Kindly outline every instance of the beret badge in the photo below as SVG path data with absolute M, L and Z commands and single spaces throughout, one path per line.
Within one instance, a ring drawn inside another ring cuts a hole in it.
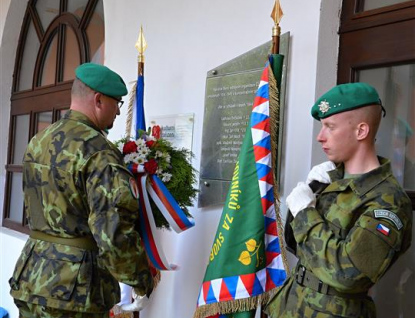
M 320 112 L 324 114 L 325 113 L 329 111 L 330 109 L 330 107 L 329 102 L 328 102 L 324 100 L 320 102 L 319 107 Z

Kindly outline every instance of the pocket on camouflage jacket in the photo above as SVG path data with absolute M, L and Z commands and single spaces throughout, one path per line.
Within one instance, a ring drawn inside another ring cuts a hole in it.
M 30 294 L 35 304 L 38 297 L 52 299 L 68 301 L 73 293 L 79 277 L 81 267 L 85 254 L 84 250 L 59 244 L 53 244 L 48 242 L 36 241 L 29 239 L 28 244 L 26 244 L 23 255 L 17 264 L 15 272 L 10 282 L 10 284 L 13 290 L 21 289 L 24 294 Z

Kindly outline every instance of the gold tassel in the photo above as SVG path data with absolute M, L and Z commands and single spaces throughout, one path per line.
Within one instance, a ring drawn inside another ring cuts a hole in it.
M 134 84 L 129 94 L 129 99 L 127 112 L 126 127 L 126 138 L 130 140 L 132 123 L 133 111 L 133 105 L 136 93 L 137 85 L 137 81 L 134 81 Z
M 280 108 L 279 93 L 276 79 L 274 76 L 271 66 L 269 64 L 269 102 L 271 138 L 271 144 L 272 162 L 274 182 L 274 193 L 275 203 L 274 201 L 278 232 L 279 240 L 282 258 L 284 266 L 286 273 L 289 273 L 289 269 L 284 240 L 284 232 L 280 210 L 280 201 L 278 192 L 278 188 L 276 182 L 277 178 L 276 174 L 278 149 L 279 133 L 280 121 L 279 123 L 280 113 Z
M 269 291 L 260 295 L 248 298 L 240 299 L 217 303 L 204 305 L 197 308 L 193 318 L 203 318 L 212 316 L 218 314 L 229 314 L 233 313 L 249 311 L 254 310 L 261 305 L 262 306 L 267 304 L 272 297 L 278 291 L 280 287 L 277 287 Z

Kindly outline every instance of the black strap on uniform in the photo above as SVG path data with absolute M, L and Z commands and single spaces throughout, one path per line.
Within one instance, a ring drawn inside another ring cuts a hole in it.
M 367 297 L 367 293 L 345 293 L 339 292 L 335 289 L 327 284 L 324 283 L 320 280 L 309 270 L 298 262 L 295 273 L 295 279 L 298 284 L 304 287 L 307 287 L 322 294 L 328 295 L 332 295 L 350 299 L 363 299 Z

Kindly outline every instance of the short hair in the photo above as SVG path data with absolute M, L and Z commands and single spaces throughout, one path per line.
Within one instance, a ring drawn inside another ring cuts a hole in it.
M 84 98 L 86 97 L 93 92 L 91 88 L 90 88 L 77 78 L 75 78 L 75 79 L 72 86 L 71 93 L 72 96 L 76 96 Z
M 351 111 L 355 123 L 357 124 L 362 121 L 366 122 L 370 126 L 369 134 L 369 138 L 374 142 L 381 122 L 382 116 L 382 105 L 376 105 L 371 105 L 355 109 Z

